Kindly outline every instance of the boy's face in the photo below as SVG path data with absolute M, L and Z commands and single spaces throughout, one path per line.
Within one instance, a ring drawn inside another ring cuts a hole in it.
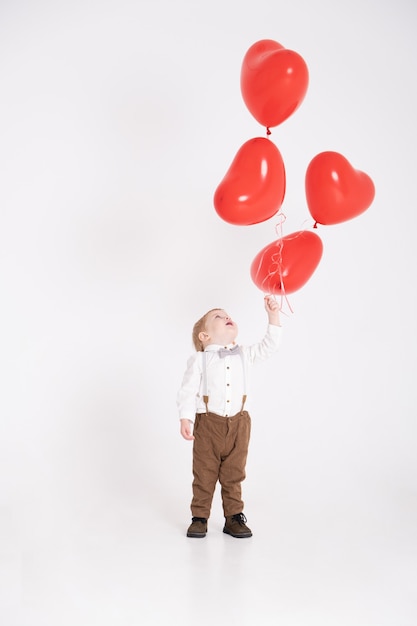
M 205 324 L 205 330 L 200 333 L 199 337 L 204 346 L 211 344 L 221 345 L 225 346 L 235 341 L 238 333 L 238 329 L 237 325 L 224 310 L 219 309 L 210 312 L 207 317 Z

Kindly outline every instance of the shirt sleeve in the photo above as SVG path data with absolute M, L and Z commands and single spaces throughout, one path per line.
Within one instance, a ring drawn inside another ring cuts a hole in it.
M 268 324 L 267 330 L 262 340 L 258 343 L 248 346 L 245 351 L 249 363 L 253 364 L 259 361 L 265 360 L 278 351 L 281 340 L 282 331 L 282 327 L 270 324 Z
M 177 395 L 177 405 L 180 419 L 187 419 L 191 421 L 195 420 L 196 406 L 197 398 L 200 390 L 202 374 L 201 357 L 202 352 L 197 352 L 188 359 L 186 369 L 183 378 L 182 383 Z

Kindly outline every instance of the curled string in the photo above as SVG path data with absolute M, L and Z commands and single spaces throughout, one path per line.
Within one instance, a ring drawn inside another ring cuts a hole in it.
M 279 221 L 276 225 L 275 229 L 278 237 L 278 249 L 276 253 L 272 256 L 273 265 L 276 265 L 276 270 L 279 276 L 279 281 L 281 293 L 280 303 L 279 307 L 281 312 L 285 313 L 283 310 L 283 303 L 286 303 L 291 313 L 293 313 L 293 310 L 290 304 L 288 297 L 285 292 L 285 283 L 283 275 L 282 267 L 283 265 L 282 260 L 283 238 L 283 224 L 286 220 L 286 216 L 282 213 L 278 214 Z M 270 270 L 271 273 L 271 267 Z
M 283 310 L 284 300 L 292 314 L 293 310 L 285 293 L 285 286 L 282 268 L 283 230 L 282 226 L 286 218 L 284 214 L 281 213 L 278 215 L 279 221 L 276 226 L 276 230 L 278 237 L 277 251 L 271 257 L 271 263 L 268 269 L 268 272 L 263 279 L 261 283 L 264 292 L 268 294 L 274 293 L 277 282 L 276 278 L 279 277 L 279 288 L 281 292 L 281 300 L 279 306 L 280 311 L 285 314 Z M 255 275 L 258 275 L 262 261 L 261 258 Z

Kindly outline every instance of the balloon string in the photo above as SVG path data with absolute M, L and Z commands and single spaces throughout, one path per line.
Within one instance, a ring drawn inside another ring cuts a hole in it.
M 285 292 L 285 283 L 282 268 L 283 264 L 282 260 L 283 240 L 283 224 L 286 220 L 286 216 L 282 213 L 278 214 L 279 221 L 276 225 L 275 229 L 278 236 L 279 241 L 278 252 L 274 256 L 278 255 L 278 271 L 280 280 L 281 294 L 280 311 L 284 313 L 283 308 L 283 303 L 286 303 L 291 313 L 294 313 L 289 301 L 287 294 Z
M 306 229 L 306 224 L 311 223 L 311 221 L 310 219 L 306 219 L 302 222 L 301 227 L 302 231 L 305 231 Z M 316 221 L 313 227 L 313 228 L 317 228 L 317 223 Z
M 280 219 L 276 226 L 276 231 L 279 243 L 278 246 L 278 250 L 271 258 L 274 264 L 271 264 L 267 278 L 275 276 L 278 273 L 280 281 L 281 299 L 280 310 L 284 315 L 287 314 L 283 310 L 283 302 L 285 301 L 291 313 L 294 313 L 285 290 L 285 284 L 282 269 L 283 230 L 283 224 L 287 217 L 282 212 L 277 215 Z M 305 225 L 308 220 L 304 220 L 302 227 L 303 232 L 305 229 Z M 317 229 L 317 221 L 313 227 Z M 272 271 L 273 265 L 277 268 Z
M 271 293 L 275 290 L 268 287 L 276 285 L 276 278 L 278 273 L 279 279 L 279 288 L 281 292 L 281 297 L 279 305 L 279 310 L 284 314 L 286 314 L 283 308 L 284 301 L 286 303 L 291 313 L 294 313 L 289 301 L 288 297 L 285 292 L 285 285 L 282 267 L 283 231 L 283 224 L 286 219 L 285 214 L 279 213 L 279 221 L 276 226 L 276 230 L 278 237 L 278 251 L 271 256 L 271 263 L 269 267 L 268 273 L 263 280 L 261 285 L 265 287 L 264 291 Z

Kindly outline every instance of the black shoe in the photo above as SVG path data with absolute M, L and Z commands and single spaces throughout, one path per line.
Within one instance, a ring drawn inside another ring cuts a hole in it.
M 189 527 L 187 531 L 187 537 L 200 538 L 205 538 L 207 531 L 207 519 L 199 517 L 192 517 L 192 523 Z
M 232 536 L 236 538 L 248 538 L 252 536 L 252 532 L 246 525 L 247 519 L 243 513 L 239 513 L 232 516 L 227 516 L 223 532 Z

